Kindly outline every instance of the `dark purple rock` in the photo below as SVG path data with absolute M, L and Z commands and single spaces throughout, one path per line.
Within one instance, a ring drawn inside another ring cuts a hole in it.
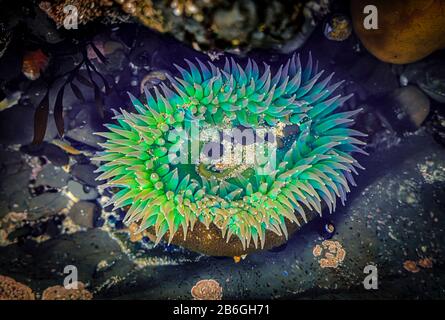
M 85 184 L 86 184 L 90 186 L 96 186 L 100 185 L 100 182 L 95 180 L 98 175 L 98 174 L 93 172 L 97 169 L 97 167 L 91 164 L 76 164 L 72 166 L 71 170 L 71 174 L 76 178 Z
M 63 166 L 68 164 L 69 162 L 69 157 L 67 153 L 60 148 L 55 145 L 51 144 L 46 144 L 43 154 L 47 157 L 47 159 L 51 162 L 56 166 Z

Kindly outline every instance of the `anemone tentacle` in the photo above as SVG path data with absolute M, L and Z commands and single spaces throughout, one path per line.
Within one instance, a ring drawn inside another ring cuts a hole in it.
M 196 223 L 217 226 L 227 241 L 233 236 L 238 237 L 244 247 L 264 247 L 267 230 L 287 237 L 286 220 L 299 224 L 307 222 L 307 211 L 316 211 L 321 215 L 323 201 L 331 213 L 336 207 L 338 197 L 344 205 L 350 185 L 355 185 L 353 175 L 360 166 L 351 153 L 365 153 L 360 147 L 365 144 L 358 139 L 366 135 L 351 128 L 354 116 L 359 111 L 335 112 L 350 96 L 331 95 L 342 83 L 330 84 L 333 74 L 323 78 L 323 71 L 318 71 L 318 64 L 313 62 L 311 55 L 303 69 L 299 56 L 294 55 L 274 73 L 266 63 L 261 69 L 251 58 L 243 68 L 233 59 L 226 59 L 224 67 L 220 68 L 209 62 L 205 63 L 197 59 L 196 63 L 186 60 L 187 68 L 177 66 L 180 76 L 176 77 L 168 76 L 168 82 L 145 92 L 145 103 L 129 94 L 136 112 L 121 111 L 115 116 L 116 124 L 107 124 L 108 132 L 96 133 L 107 140 L 101 146 L 105 149 L 94 158 L 101 162 L 99 180 L 108 180 L 103 187 L 116 187 L 120 190 L 109 201 L 115 208 L 130 207 L 125 218 L 127 224 L 138 223 L 140 232 L 153 226 L 158 243 L 168 231 L 170 241 L 181 227 L 185 238 Z M 278 148 L 276 167 L 267 174 L 259 174 L 266 165 L 250 167 L 236 166 L 219 171 L 202 164 L 180 166 L 169 155 L 169 150 L 178 146 L 177 138 L 168 134 L 174 129 L 182 133 L 196 120 L 211 127 L 275 128 L 277 136 L 282 137 L 283 145 Z M 294 131 L 290 134 L 283 134 L 283 130 Z

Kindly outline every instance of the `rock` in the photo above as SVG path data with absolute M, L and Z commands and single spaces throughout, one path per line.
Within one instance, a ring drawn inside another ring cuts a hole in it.
M 95 188 L 90 188 L 92 187 L 85 186 L 78 182 L 71 179 L 68 183 L 68 191 L 69 191 L 77 198 L 81 200 L 92 200 L 96 199 L 99 195 L 99 194 Z
M 87 228 L 93 228 L 94 226 L 95 219 L 98 213 L 99 209 L 95 203 L 84 201 L 80 201 L 76 203 L 71 209 L 69 215 L 74 222 L 80 226 Z
M 394 91 L 393 97 L 395 101 L 397 107 L 401 110 L 403 114 L 399 116 L 403 117 L 405 114 L 416 128 L 419 128 L 428 115 L 430 110 L 430 101 L 421 90 L 416 87 L 412 86 L 406 86 L 408 87 L 401 88 Z
M 59 192 L 57 193 L 47 192 L 32 198 L 29 203 L 29 219 L 34 220 L 44 217 L 56 214 L 66 208 L 68 204 L 68 199 Z
M 42 144 L 33 144 L 25 145 L 20 148 L 21 151 L 32 156 L 44 156 L 51 162 L 56 166 L 63 166 L 69 164 L 69 157 L 67 153 L 63 150 L 57 146 L 51 143 L 45 142 L 40 143 Z
M 32 198 L 32 197 L 28 189 L 29 188 L 25 188 L 20 190 L 16 191 L 9 196 L 8 201 L 8 206 L 10 211 L 24 211 L 29 210 L 29 204 Z
M 46 146 L 46 142 L 44 142 L 40 144 L 33 144 L 23 145 L 20 147 L 20 151 L 24 153 L 34 157 L 37 156 L 41 156 L 43 155 L 45 146 Z
M 432 132 L 435 139 L 444 146 L 445 146 L 445 110 L 441 112 L 437 110 L 435 110 L 431 118 L 431 122 L 429 126 Z
M 430 97 L 434 100 L 440 103 L 445 103 L 445 64 L 443 60 L 441 62 L 435 63 L 431 63 L 425 70 L 425 76 L 418 79 L 418 83 L 421 89 Z
M 4 23 L 0 23 L 0 58 L 1 58 L 8 48 L 10 42 L 12 37 L 12 33 L 11 30 L 8 30 Z
M 333 70 L 338 75 L 337 79 L 352 79 L 343 86 L 345 94 L 354 93 L 354 97 L 350 100 L 359 99 L 359 103 L 372 97 L 372 101 L 391 92 L 399 87 L 398 77 L 392 69 L 390 64 L 382 63 L 376 58 L 365 52 L 355 56 L 340 52 L 332 59 L 338 60 L 347 59 L 338 65 L 343 68 L 337 68 Z M 335 45 L 342 45 L 346 42 L 336 42 Z M 322 47 L 321 51 L 330 49 Z M 351 106 L 357 107 L 357 102 Z
M 8 204 L 8 202 L 2 199 L 0 199 L 0 219 L 2 219 L 6 214 L 10 212 Z
M 47 221 L 46 222 L 45 228 L 45 232 L 48 236 L 53 237 L 60 235 L 63 230 L 62 229 L 62 223 L 65 218 L 65 216 L 53 216 L 52 218 Z
M 46 15 L 42 10 L 36 8 L 35 15 L 31 18 L 28 17 L 26 20 L 27 25 L 29 29 L 34 35 L 48 43 L 54 44 L 59 42 L 63 40 L 61 33 L 57 30 L 54 24 Z
M 96 186 L 100 185 L 100 181 L 96 181 L 96 177 L 99 175 L 93 171 L 97 170 L 97 167 L 91 164 L 76 164 L 71 167 L 71 174 L 76 178 L 85 184 L 89 185 L 90 186 Z
M 46 144 L 44 149 L 43 151 L 43 155 L 45 155 L 49 161 L 53 163 L 56 166 L 63 166 L 68 164 L 69 162 L 69 157 L 67 153 L 65 151 L 53 144 Z
M 20 104 L 15 106 L 1 112 L 0 123 L 0 144 L 10 145 L 15 144 L 28 144 L 32 142 L 34 133 L 34 108 L 22 106 Z M 52 119 L 48 119 L 48 124 L 45 136 L 45 141 L 52 140 L 57 134 L 57 130 L 54 123 L 53 117 L 49 117 Z
M 98 149 L 101 147 L 97 144 L 105 141 L 103 138 L 94 134 L 94 132 L 101 131 L 105 130 L 98 124 L 101 124 L 103 120 L 100 117 L 98 113 L 94 104 L 87 104 L 80 106 L 75 106 L 68 114 L 68 126 L 69 128 L 65 136 L 70 139 L 87 145 L 94 148 Z
M 17 50 L 22 50 L 22 46 L 17 42 L 21 41 L 15 41 L 12 37 L 8 44 L 8 48 L 3 53 L 3 55 L 0 60 L 0 79 L 7 80 L 15 78 L 20 76 L 22 64 L 21 56 L 16 54 Z M 0 29 L 0 37 L 7 36 L 7 32 L 3 33 L 2 34 Z
M 90 162 L 90 158 L 81 153 L 82 154 L 74 155 L 73 157 L 76 163 L 79 164 L 89 164 Z
M 351 1 L 351 10 L 354 29 L 364 46 L 374 55 L 382 61 L 399 64 L 403 64 L 413 62 L 423 58 L 435 51 L 445 46 L 445 38 L 442 33 L 445 27 L 445 17 L 443 13 L 443 2 L 432 0 L 427 1 L 407 0 L 397 0 L 393 1 L 375 0 L 371 1 L 365 0 L 358 0 L 356 1 Z M 367 30 L 364 26 L 364 20 L 367 15 L 363 13 L 364 9 L 368 5 L 374 5 L 378 11 L 378 29 L 371 29 Z
M 22 190 L 27 188 L 31 174 L 31 169 L 28 164 L 21 159 L 19 153 L 15 152 L 10 152 L 6 151 L 1 153 L 0 160 L 0 191 L 8 195 L 16 191 Z M 6 159 L 2 158 L 5 156 L 9 156 L 12 158 Z
M 36 243 L 29 252 L 29 248 L 23 245 L 14 244 L 6 247 L 0 247 L 0 274 L 18 274 L 22 278 L 33 279 L 31 286 L 38 292 L 42 292 L 48 287 L 61 284 L 66 276 L 63 272 L 66 265 L 76 265 L 78 272 L 78 280 L 102 291 L 101 286 L 109 287 L 106 282 L 113 278 L 124 278 L 133 268 L 133 264 L 121 250 L 117 242 L 113 241 L 107 233 L 98 229 L 91 229 L 84 232 L 78 232 L 73 234 L 60 236 L 41 243 Z M 96 267 L 99 262 L 106 259 L 116 262 L 110 269 L 102 273 L 97 277 L 95 273 Z
M 32 170 L 31 168 L 22 158 L 19 152 L 0 150 L 0 204 L 1 210 L 0 215 L 4 215 L 10 211 L 22 211 L 28 209 L 28 203 L 31 197 L 28 188 Z
M 433 55 L 421 61 L 407 65 L 402 71 L 400 75 L 400 82 L 403 87 L 409 84 L 416 84 L 432 99 L 440 103 L 445 103 L 445 55 L 443 54 Z
M 3 111 L 0 118 L 0 143 L 8 145 L 13 144 L 27 144 L 32 142 L 34 126 L 33 125 L 33 117 L 34 111 L 33 109 L 18 105 Z
M 65 218 L 64 214 L 59 216 L 52 216 L 45 219 L 34 221 L 23 220 L 20 224 L 12 229 L 13 231 L 8 234 L 8 240 L 13 241 L 17 240 L 20 244 L 32 239 L 38 237 L 45 235 L 45 236 L 54 237 L 59 235 L 62 231 L 62 222 Z M 27 217 L 24 218 L 27 219 Z
M 43 169 L 38 175 L 35 184 L 37 186 L 49 186 L 55 188 L 61 188 L 67 185 L 70 175 L 63 170 L 62 168 L 54 166 L 53 164 L 46 164 Z

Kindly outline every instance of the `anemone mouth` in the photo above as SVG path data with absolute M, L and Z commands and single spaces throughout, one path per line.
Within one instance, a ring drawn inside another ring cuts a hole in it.
M 326 205 L 330 212 L 334 211 L 338 197 L 344 203 L 350 185 L 355 185 L 353 174 L 357 174 L 356 168 L 362 168 L 351 154 L 355 152 L 366 153 L 359 147 L 365 143 L 356 138 L 366 136 L 351 128 L 354 115 L 360 111 L 334 112 L 352 95 L 329 97 L 342 83 L 329 84 L 333 74 L 320 81 L 323 71 L 318 72 L 318 64 L 314 64 L 310 54 L 305 68 L 301 67 L 300 58 L 295 55 L 274 73 L 266 63 L 261 71 L 255 61 L 249 59 L 244 68 L 233 60 L 227 60 L 223 68 L 197 60 L 197 65 L 187 60 L 188 70 L 176 65 L 180 75 L 146 93 L 145 104 L 129 94 L 136 111 L 132 113 L 123 110 L 115 116 L 117 123 L 107 125 L 109 132 L 97 133 L 107 139 L 101 146 L 105 149 L 94 158 L 103 163 L 98 170 L 101 174 L 97 179 L 108 180 L 103 187 L 119 187 L 110 201 L 117 208 L 129 206 L 124 222 L 128 224 L 137 223 L 139 232 L 152 227 L 156 233 L 156 244 L 167 234 L 170 243 L 180 228 L 184 240 L 197 222 L 208 228 L 212 225 L 221 231 L 221 236 L 228 241 L 233 235 L 238 238 L 244 249 L 252 245 L 263 249 L 267 232 L 287 237 L 287 224 L 295 223 L 299 226 L 307 221 L 306 212 L 322 213 L 322 205 Z

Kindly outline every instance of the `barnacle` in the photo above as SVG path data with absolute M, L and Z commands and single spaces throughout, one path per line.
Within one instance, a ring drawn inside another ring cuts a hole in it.
M 109 132 L 97 133 L 107 139 L 95 159 L 102 162 L 99 179 L 109 179 L 103 186 L 119 188 L 109 202 L 116 208 L 128 208 L 124 222 L 129 224 L 138 223 L 137 233 L 151 227 L 156 232 L 156 243 L 164 237 L 170 242 L 180 228 L 185 239 L 196 223 L 216 226 L 228 242 L 232 235 L 237 237 L 245 250 L 253 244 L 255 248 L 263 248 L 266 238 L 266 230 L 287 238 L 287 223 L 304 224 L 307 220 L 307 212 L 321 212 L 324 205 L 331 212 L 336 209 L 337 197 L 344 203 L 350 184 L 355 185 L 353 174 L 357 174 L 356 168 L 362 168 L 351 155 L 355 152 L 366 153 L 359 147 L 365 143 L 356 138 L 366 136 L 351 128 L 352 117 L 361 110 L 334 112 L 352 95 L 329 97 L 342 83 L 329 84 L 334 74 L 322 79 L 323 71 L 318 72 L 318 63 L 314 63 L 310 54 L 306 67 L 302 68 L 299 56 L 294 55 L 274 73 L 266 63 L 262 69 L 251 59 L 243 68 L 231 58 L 222 68 L 209 63 L 187 61 L 188 69 L 176 66 L 180 74 L 150 91 L 146 90 L 146 103 L 129 94 L 136 112 L 116 111 L 117 124 L 107 124 Z M 254 132 L 255 140 L 249 142 L 223 138 L 230 129 L 243 133 L 248 129 Z M 211 159 L 206 152 L 213 143 L 223 149 L 223 153 Z M 198 157 L 193 157 L 193 143 L 198 149 Z M 233 146 L 238 147 L 239 153 L 227 152 Z M 262 162 L 252 155 L 264 157 Z

